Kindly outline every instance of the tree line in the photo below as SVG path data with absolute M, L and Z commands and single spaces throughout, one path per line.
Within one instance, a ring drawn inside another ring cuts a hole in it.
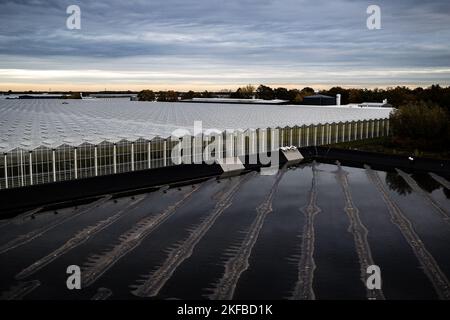
M 449 152 L 450 140 L 450 114 L 449 109 L 430 102 L 421 101 L 417 102 L 412 101 L 402 105 L 391 113 L 390 117 L 391 131 L 392 135 L 391 144 L 419 150 L 427 150 Z
M 321 90 L 320 94 L 332 96 L 341 95 L 341 104 L 369 102 L 381 102 L 385 99 L 395 107 L 410 103 L 420 102 L 421 101 L 437 105 L 449 110 L 450 106 L 450 87 L 442 87 L 439 85 L 433 85 L 426 88 L 419 87 L 414 89 L 402 86 L 392 87 L 381 89 L 378 88 L 372 89 L 345 88 L 337 86 L 326 90 Z M 146 101 L 174 101 L 198 98 L 226 97 L 238 99 L 250 99 L 254 98 L 268 100 L 278 99 L 283 100 L 290 104 L 301 104 L 304 97 L 315 94 L 315 90 L 311 87 L 307 87 L 300 89 L 289 89 L 282 87 L 273 88 L 265 85 L 260 85 L 256 87 L 252 85 L 247 85 L 237 89 L 236 91 L 224 90 L 217 92 L 211 92 L 207 91 L 197 92 L 192 91 L 184 92 L 177 92 L 172 90 L 155 92 L 151 90 L 143 90 L 138 95 L 139 100 Z

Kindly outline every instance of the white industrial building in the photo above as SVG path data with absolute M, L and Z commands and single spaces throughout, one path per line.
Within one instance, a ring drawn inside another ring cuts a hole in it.
M 352 106 L 331 106 L 257 105 L 178 103 L 142 102 L 116 100 L 14 100 L 0 99 L 0 152 L 2 156 L 0 163 L 0 189 L 17 187 L 160 167 L 174 164 L 167 154 L 179 141 L 171 137 L 175 130 L 183 129 L 193 133 L 194 121 L 201 121 L 203 129 L 216 129 L 221 132 L 230 131 L 234 142 L 230 144 L 224 143 L 222 152 L 231 151 L 234 156 L 262 151 L 253 141 L 263 139 L 267 148 L 274 144 L 269 133 L 276 129 L 280 131 L 278 146 L 300 146 L 320 145 L 384 135 L 389 132 L 389 108 L 360 108 Z M 242 139 L 243 133 L 252 132 Z

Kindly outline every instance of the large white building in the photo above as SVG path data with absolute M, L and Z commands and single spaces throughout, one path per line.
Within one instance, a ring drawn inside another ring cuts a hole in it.
M 290 145 L 303 146 L 326 144 L 387 134 L 390 108 L 361 108 L 353 106 L 331 106 L 323 107 L 288 105 L 249 105 L 143 102 L 104 100 L 2 100 L 0 102 L 0 151 L 3 156 L 0 162 L 0 189 L 66 180 L 173 165 L 167 153 L 178 141 L 170 138 L 175 131 L 180 129 L 193 134 L 194 123 L 200 121 L 203 129 L 216 129 L 221 132 L 232 131 L 233 143 L 223 145 L 223 153 L 232 147 L 232 155 L 258 152 L 258 146 L 254 141 L 263 139 L 266 145 L 286 146 Z M 269 133 L 280 127 L 279 140 L 274 144 Z

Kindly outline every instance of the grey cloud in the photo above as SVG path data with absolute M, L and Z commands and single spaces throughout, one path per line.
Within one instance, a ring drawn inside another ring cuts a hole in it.
M 382 7 L 382 30 L 368 31 L 365 26 L 367 2 L 350 0 L 327 1 L 275 0 L 223 0 L 107 1 L 56 1 L 24 0 L 20 1 L 2 1 L 0 17 L 0 69 L 44 69 L 53 70 L 84 69 L 94 64 L 98 70 L 134 70 L 142 68 L 163 70 L 169 73 L 189 69 L 190 74 L 196 73 L 205 63 L 210 69 L 204 71 L 204 81 L 220 81 L 209 76 L 206 71 L 239 69 L 260 70 L 253 77 L 263 74 L 266 81 L 289 82 L 302 81 L 301 77 L 270 77 L 269 70 L 288 70 L 301 74 L 306 71 L 318 74 L 309 81 L 321 81 L 321 70 L 348 72 L 354 70 L 422 69 L 450 67 L 450 32 L 448 15 L 450 8 L 449 1 L 376 1 Z M 66 7 L 71 4 L 79 4 L 82 11 L 82 30 L 69 30 L 65 29 Z M 390 81 L 429 81 L 438 80 L 442 83 L 450 82 L 448 75 L 440 76 L 431 73 L 427 76 L 411 75 L 407 78 L 399 76 L 384 78 Z M 366 81 L 382 81 L 382 75 Z M 30 65 L 29 60 L 45 62 Z M 248 81 L 263 81 L 249 76 Z M 336 77 L 336 81 L 349 79 Z

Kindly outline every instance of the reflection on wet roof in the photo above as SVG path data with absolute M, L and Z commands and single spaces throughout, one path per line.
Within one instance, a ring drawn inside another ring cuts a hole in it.
M 106 140 L 110 142 L 117 142 L 123 139 L 134 141 L 140 138 L 151 139 L 156 136 L 169 137 L 175 129 L 185 128 L 191 131 L 195 121 L 201 121 L 204 129 L 212 128 L 220 130 L 277 127 L 337 122 L 387 118 L 391 109 L 385 108 L 362 108 L 345 106 L 335 107 L 323 107 L 276 105 L 243 105 L 145 102 L 89 100 L 66 100 L 66 105 L 60 100 L 10 100 L 0 99 L 0 152 L 5 152 L 16 148 L 33 149 L 41 145 L 56 147 L 65 143 L 76 146 L 86 141 L 96 144 Z
M 253 172 L 221 180 L 211 179 L 200 183 L 115 199 L 108 196 L 88 204 L 37 213 L 33 210 L 11 219 L 0 221 L 0 259 L 8 259 L 0 275 L 0 294 L 2 298 L 45 298 L 118 299 L 144 297 L 195 299 L 368 299 L 449 299 L 450 260 L 448 255 L 450 196 L 447 178 L 433 174 L 411 174 L 398 169 L 391 172 L 375 171 L 369 165 L 362 169 L 335 165 L 312 163 L 279 170 L 276 175 L 266 176 Z M 83 290 L 67 290 L 64 280 L 66 266 L 76 264 L 81 267 Z M 361 279 L 370 264 L 381 268 L 383 282 L 382 289 L 368 290 Z

